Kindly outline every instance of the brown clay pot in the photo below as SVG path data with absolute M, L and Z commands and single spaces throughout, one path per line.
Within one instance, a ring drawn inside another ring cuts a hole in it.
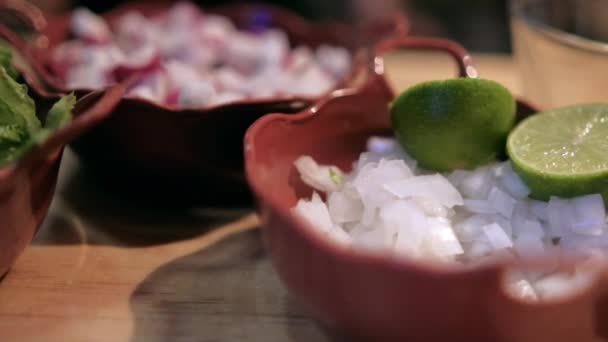
M 104 90 L 91 93 L 79 99 L 74 112 L 74 119 L 66 126 L 58 131 L 42 145 L 33 149 L 18 162 L 0 169 L 0 275 L 5 274 L 13 264 L 17 258 L 31 241 L 46 216 L 53 196 L 64 145 L 72 141 L 105 119 L 119 102 L 124 92 L 124 87 L 117 85 Z M 46 114 L 44 106 L 37 106 L 39 117 Z
M 250 203 L 251 198 L 243 175 L 242 140 L 245 132 L 251 123 L 266 113 L 275 112 L 293 113 L 302 109 L 319 99 L 285 96 L 270 99 L 241 101 L 202 110 L 182 110 L 161 106 L 145 100 L 126 98 L 121 101 L 110 118 L 99 125 L 72 145 L 88 171 L 99 181 L 127 196 L 152 204 L 177 206 L 203 204 L 225 205 Z M 236 4 L 216 8 L 208 11 L 226 16 L 234 21 L 238 27 L 247 28 L 260 14 L 271 19 L 270 25 L 284 29 L 293 44 L 318 45 L 322 43 L 330 43 L 348 47 L 356 57 L 356 65 L 366 58 L 370 47 L 383 37 L 406 34 L 409 24 L 402 13 L 358 28 L 338 23 L 314 24 L 284 9 L 264 5 Z M 35 34 L 31 44 L 27 44 L 12 34 L 10 41 L 33 60 L 33 72 L 25 76 L 28 83 L 39 93 L 68 91 L 49 71 L 49 56 L 54 46 L 70 38 L 68 16 L 43 16 L 28 6 L 5 6 L 4 12 L 17 13 Z M 163 1 L 142 1 L 129 3 L 103 15 L 110 22 L 130 10 L 137 10 L 148 16 L 154 16 L 167 10 L 171 2 Z M 338 88 L 351 81 L 351 74 Z
M 592 341 L 608 337 L 608 316 L 607 276 L 602 276 L 590 287 L 581 292 L 551 301 L 535 303 L 517 299 L 504 289 L 502 278 L 509 265 L 500 262 L 474 268 L 467 268 L 373 254 L 341 246 L 325 239 L 305 221 L 290 212 L 299 198 L 311 196 L 311 189 L 302 183 L 293 163 L 300 155 L 310 155 L 320 163 L 338 165 L 344 170 L 351 170 L 353 162 L 365 148 L 366 140 L 373 135 L 392 135 L 387 103 L 394 97 L 382 75 L 383 69 L 382 57 L 378 56 L 371 67 L 367 83 L 359 87 L 335 92 L 310 108 L 294 115 L 270 114 L 256 121 L 249 129 L 245 138 L 245 158 L 247 179 L 254 193 L 263 226 L 263 236 L 277 272 L 294 297 L 324 324 L 349 336 L 370 341 Z M 379 45 L 379 52 L 397 48 L 439 49 L 455 57 L 461 76 L 477 75 L 469 56 L 459 45 L 449 41 L 409 37 L 385 42 Z M 517 107 L 520 118 L 535 111 L 520 100 Z

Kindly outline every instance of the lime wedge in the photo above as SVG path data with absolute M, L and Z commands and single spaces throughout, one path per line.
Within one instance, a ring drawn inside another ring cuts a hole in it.
M 493 81 L 481 79 L 460 78 L 447 80 L 425 82 L 410 88 L 396 98 L 391 107 L 392 124 L 396 135 L 403 148 L 425 168 L 440 171 L 448 171 L 456 169 L 472 169 L 490 162 L 504 152 L 506 140 L 515 120 L 515 100 L 507 89 Z
M 521 122 L 512 132 L 508 138 L 507 151 L 515 170 L 529 187 L 532 193 L 531 197 L 542 200 L 548 200 L 551 195 L 566 198 L 595 193 L 607 193 L 608 189 L 608 104 L 585 104 L 559 108 L 534 115 Z

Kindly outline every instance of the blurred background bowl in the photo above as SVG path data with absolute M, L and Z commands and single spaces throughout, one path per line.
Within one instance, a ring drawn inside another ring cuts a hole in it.
M 173 109 L 141 99 L 124 98 L 110 118 L 71 145 L 93 180 L 123 197 L 127 197 L 147 206 L 164 206 L 187 207 L 205 205 L 221 206 L 250 205 L 251 197 L 243 175 L 242 140 L 246 129 L 256 119 L 269 112 L 298 112 L 316 99 L 294 96 L 284 96 L 265 99 L 240 101 L 204 109 L 192 110 Z M 314 24 L 285 9 L 267 5 L 232 4 L 208 10 L 209 12 L 224 15 L 233 21 L 238 28 L 246 30 L 257 23 L 260 16 L 269 19 L 267 25 L 285 30 L 292 45 L 302 44 L 313 47 L 326 43 L 346 47 L 354 57 L 352 72 L 367 58 L 367 51 L 379 40 L 388 36 L 406 34 L 408 25 L 405 16 L 399 13 L 368 23 L 361 28 L 335 22 Z M 70 38 L 69 15 L 40 17 L 37 11 L 8 8 L 4 10 L 16 12 L 28 23 L 47 22 L 30 31 L 38 32 L 29 45 L 12 38 L 13 43 L 34 61 L 32 75 L 26 78 L 35 90 L 43 93 L 47 91 L 69 91 L 51 74 L 49 66 L 51 53 L 54 47 Z M 130 2 L 102 15 L 110 23 L 128 11 L 135 10 L 147 16 L 154 16 L 167 11 L 172 2 Z M 352 81 L 351 74 L 336 87 L 340 87 Z

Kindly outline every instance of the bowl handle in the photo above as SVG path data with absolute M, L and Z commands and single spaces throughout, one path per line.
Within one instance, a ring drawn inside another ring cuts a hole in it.
M 354 88 L 368 96 L 382 96 L 387 102 L 391 102 L 395 96 L 394 91 L 386 79 L 383 55 L 389 52 L 397 50 L 432 50 L 446 53 L 453 58 L 458 66 L 459 73 L 459 77 L 463 77 L 478 78 L 478 73 L 473 64 L 472 59 L 466 49 L 456 42 L 446 39 L 439 38 L 403 36 L 391 37 L 380 41 L 373 49 L 371 57 L 364 57 L 365 61 L 363 67 L 359 67 L 357 71 L 349 83 L 345 88 Z
M 20 36 L 5 25 L 0 24 L 0 39 L 5 40 L 18 55 L 22 57 L 22 63 L 16 66 L 25 79 L 27 84 L 36 90 L 41 96 L 48 97 L 56 96 L 66 92 L 60 82 L 51 76 L 38 61 L 34 56 L 35 46 L 27 42 Z
M 376 57 L 380 57 L 388 52 L 402 49 L 413 50 L 432 50 L 446 53 L 452 57 L 458 66 L 460 77 L 478 78 L 479 74 L 473 64 L 472 58 L 466 49 L 458 43 L 451 40 L 441 38 L 427 37 L 401 36 L 384 40 L 377 44 L 374 50 Z
M 0 0 L 0 39 L 4 40 L 12 47 L 13 51 L 22 57 L 22 62 L 17 67 L 29 85 L 31 85 L 41 95 L 47 97 L 57 96 L 58 94 L 65 93 L 65 90 L 61 83 L 47 72 L 36 57 L 39 52 L 48 48 L 49 40 L 45 33 L 48 26 L 48 22 L 43 12 L 38 8 L 29 2 L 20 0 Z M 18 32 L 23 30 L 24 27 L 29 32 L 25 35 Z
M 48 43 L 43 34 L 42 34 L 47 27 L 48 23 L 42 10 L 37 7 L 28 1 L 18 0 L 2 0 L 0 3 L 0 12 L 1 22 L 7 27 L 12 24 L 18 29 L 24 29 L 30 32 L 27 33 L 34 36 L 30 45 L 34 47 L 45 48 Z M 14 29 L 11 30 L 16 33 Z
M 111 115 L 114 109 L 119 103 L 125 91 L 125 87 L 120 84 L 115 84 L 105 89 L 96 91 L 89 93 L 78 100 L 74 109 L 74 117 L 72 121 L 49 137 L 42 145 L 35 147 L 18 163 L 18 167 L 23 168 L 28 168 L 37 163 L 45 160 L 59 150 L 65 145 L 73 141 L 85 132 L 103 121 Z

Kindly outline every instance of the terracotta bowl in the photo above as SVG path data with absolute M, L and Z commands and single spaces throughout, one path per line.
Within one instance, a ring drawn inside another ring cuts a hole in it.
M 348 171 L 364 149 L 368 138 L 373 135 L 392 135 L 387 103 L 394 97 L 382 75 L 383 69 L 382 57 L 377 57 L 366 84 L 357 88 L 338 91 L 312 107 L 295 115 L 271 114 L 256 121 L 248 130 L 245 140 L 246 176 L 255 196 L 263 227 L 263 236 L 277 272 L 294 297 L 315 317 L 327 326 L 352 337 L 373 341 L 593 341 L 599 336 L 608 337 L 608 300 L 605 277 L 581 293 L 550 302 L 534 303 L 517 299 L 505 291 L 501 280 L 508 265 L 499 263 L 466 269 L 368 253 L 343 247 L 326 240 L 303 220 L 293 215 L 290 210 L 300 197 L 310 197 L 312 190 L 302 183 L 292 163 L 300 155 L 310 155 L 320 163 L 335 164 Z M 455 43 L 434 39 L 403 38 L 381 44 L 381 52 L 396 48 L 426 48 L 443 50 L 456 58 L 462 76 L 477 74 L 466 51 Z M 517 107 L 520 118 L 535 111 L 520 100 Z
M 258 118 L 270 112 L 297 112 L 319 99 L 285 96 L 262 100 L 246 100 L 201 110 L 178 110 L 138 99 L 123 99 L 110 118 L 73 144 L 73 148 L 95 179 L 127 196 L 136 196 L 137 200 L 166 205 L 188 205 L 208 203 L 219 205 L 249 203 L 251 198 L 243 174 L 242 141 L 246 129 Z M 284 9 L 263 5 L 237 4 L 208 10 L 231 18 L 239 28 L 246 29 L 254 25 L 260 16 L 269 20 L 268 25 L 281 28 L 288 34 L 291 43 L 317 46 L 323 42 L 348 47 L 355 57 L 356 66 L 366 58 L 368 48 L 383 37 L 406 34 L 408 26 L 405 17 L 400 14 L 359 27 L 336 23 L 314 24 Z M 30 7 L 8 6 L 3 11 L 17 13 L 36 35 L 26 44 L 14 35 L 8 38 L 34 61 L 32 71 L 26 78 L 36 91 L 63 92 L 67 91 L 49 71 L 49 57 L 53 47 L 70 37 L 67 16 L 45 18 Z M 148 16 L 154 16 L 167 10 L 172 2 L 152 1 L 129 3 L 103 15 L 110 22 L 130 10 L 137 10 Z M 337 88 L 344 86 L 353 78 L 351 74 Z
M 105 119 L 118 103 L 124 92 L 124 87 L 117 85 L 102 91 L 97 91 L 80 98 L 74 111 L 75 116 L 72 122 L 57 132 L 42 145 L 32 150 L 19 162 L 0 169 L 0 275 L 5 274 L 30 242 L 40 226 L 46 215 L 53 196 L 64 145 L 72 141 L 89 129 Z M 48 97 L 47 101 L 37 101 L 37 108 L 39 117 L 43 118 L 50 102 L 57 100 Z

